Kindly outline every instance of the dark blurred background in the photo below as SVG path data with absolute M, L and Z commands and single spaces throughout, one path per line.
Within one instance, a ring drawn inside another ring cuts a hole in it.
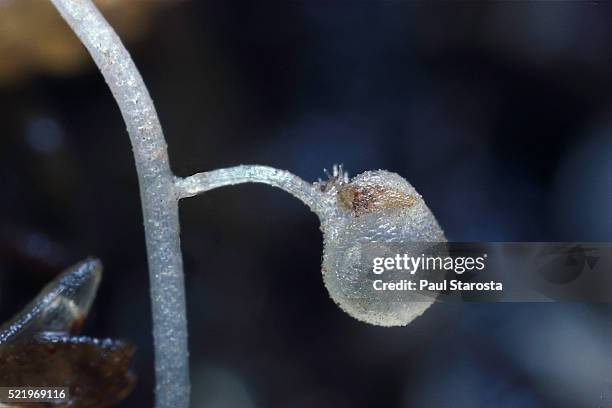
M 452 241 L 603 241 L 612 239 L 612 4 L 604 2 L 298 2 L 253 2 L 165 1 L 124 22 L 120 31 L 153 96 L 168 141 L 172 167 L 178 176 L 243 163 L 264 164 L 288 170 L 312 182 L 324 176 L 323 169 L 342 162 L 352 176 L 368 169 L 386 169 L 403 175 L 423 196 Z M 406 328 L 378 328 L 355 321 L 332 304 L 319 274 L 322 244 L 317 217 L 292 196 L 262 185 L 244 185 L 207 193 L 181 203 L 182 242 L 187 287 L 194 407 L 354 407 L 612 407 L 612 312 L 607 304 L 437 304 Z M 140 381 L 123 406 L 153 406 L 154 377 L 147 268 L 138 188 L 130 144 L 119 112 L 103 80 L 81 50 L 52 53 L 73 37 L 47 34 L 27 10 L 18 26 L 0 18 L 0 34 L 10 28 L 21 43 L 1 46 L 0 99 L 0 322 L 11 317 L 64 267 L 93 254 L 105 263 L 105 277 L 83 333 L 90 335 L 128 339 L 138 346 L 133 367 Z M 39 42 L 29 28 L 58 43 L 41 48 L 35 56 L 26 51 Z M 114 2 L 119 18 L 144 2 Z M 42 17 L 58 19 L 50 10 Z

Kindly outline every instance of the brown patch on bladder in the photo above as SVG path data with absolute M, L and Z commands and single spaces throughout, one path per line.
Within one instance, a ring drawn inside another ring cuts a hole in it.
M 403 209 L 412 207 L 417 202 L 417 196 L 405 193 L 382 186 L 354 186 L 349 184 L 341 188 L 337 194 L 338 202 L 341 208 L 352 212 L 354 216 L 358 216 L 379 210 L 390 209 Z

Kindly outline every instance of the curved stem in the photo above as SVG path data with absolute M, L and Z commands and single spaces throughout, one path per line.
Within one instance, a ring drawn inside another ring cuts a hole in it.
M 260 165 L 241 165 L 233 167 L 198 173 L 186 178 L 176 178 L 176 185 L 177 193 L 179 198 L 191 197 L 204 192 L 220 187 L 252 182 L 270 185 L 288 192 L 308 206 L 315 214 L 320 214 L 325 202 L 324 194 L 319 189 L 290 172 Z
M 178 200 L 174 184 L 174 177 L 170 169 L 166 143 L 154 106 L 143 81 L 129 54 L 116 34 L 90 0 L 50 0 L 70 26 L 90 53 L 105 79 L 120 109 L 130 137 L 138 175 L 143 213 L 150 279 L 155 353 L 156 385 L 156 407 L 161 408 L 186 408 L 189 404 L 189 376 L 184 285 L 183 271 L 179 237 Z

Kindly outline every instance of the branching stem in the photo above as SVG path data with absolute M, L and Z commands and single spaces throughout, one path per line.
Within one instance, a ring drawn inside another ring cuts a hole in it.
M 156 387 L 156 408 L 187 408 L 189 404 L 189 376 L 187 330 L 183 268 L 179 232 L 178 201 L 218 187 L 250 182 L 262 183 L 283 189 L 299 199 L 321 218 L 330 207 L 330 195 L 323 193 L 316 184 L 311 184 L 286 171 L 258 165 L 240 166 L 199 173 L 183 179 L 175 177 L 170 168 L 166 142 L 155 108 L 144 83 L 128 52 L 116 34 L 90 0 L 50 0 L 86 47 L 105 79 L 119 107 L 126 125 L 132 146 L 139 180 L 149 268 L 155 353 Z
M 139 180 L 149 268 L 155 354 L 156 386 L 156 407 L 161 408 L 187 408 L 189 404 L 189 377 L 187 331 L 183 270 L 179 236 L 178 201 L 175 189 L 174 178 L 170 168 L 166 143 L 156 111 L 143 80 L 129 54 L 114 31 L 90 0 L 51 0 L 60 13 L 88 50 L 105 79 L 121 111 L 131 142 Z

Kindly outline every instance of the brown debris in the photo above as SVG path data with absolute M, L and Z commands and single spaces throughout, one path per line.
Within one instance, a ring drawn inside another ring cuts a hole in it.
M 106 407 L 114 405 L 129 395 L 135 384 L 135 378 L 129 371 L 128 366 L 134 352 L 134 347 L 128 343 L 110 340 L 99 340 L 83 337 L 73 337 L 59 342 L 41 341 L 32 341 L 0 346 L 0 385 L 20 387 L 69 387 L 70 391 L 69 403 L 51 406 L 76 408 L 93 407 Z M 49 407 L 49 404 L 35 403 L 22 404 L 28 407 Z

